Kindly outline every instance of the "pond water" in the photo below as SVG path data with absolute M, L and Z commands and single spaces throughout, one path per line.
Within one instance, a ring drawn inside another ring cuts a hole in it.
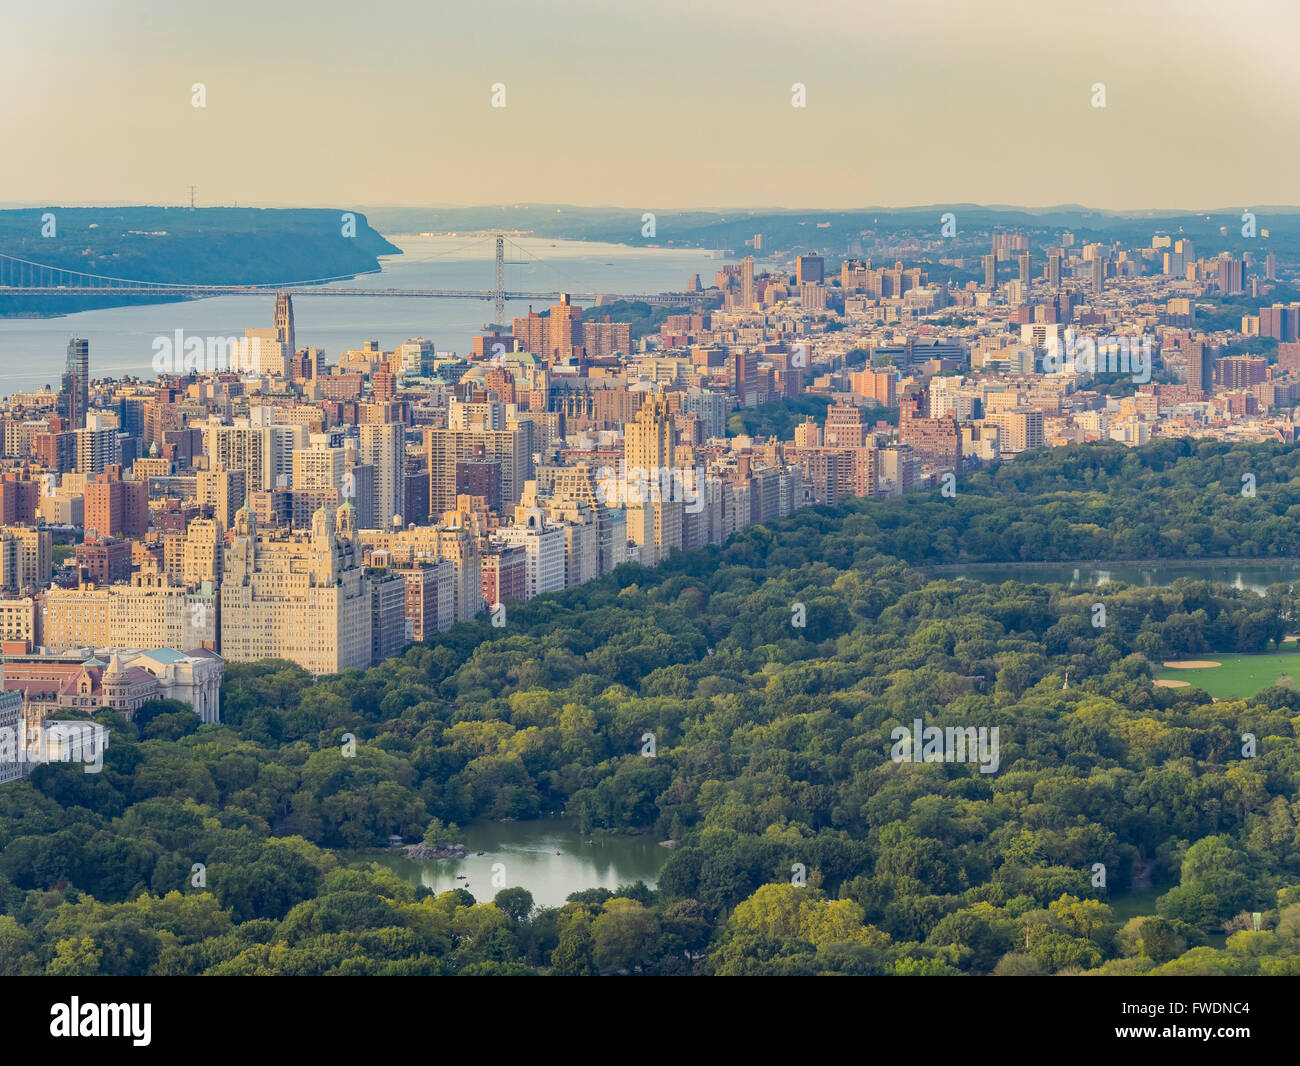
M 502 887 L 522 887 L 530 891 L 539 906 L 561 906 L 571 893 L 597 887 L 612 889 L 641 880 L 652 888 L 671 851 L 647 836 L 595 838 L 580 833 L 572 819 L 549 818 L 529 821 L 472 823 L 464 832 L 467 856 L 464 860 L 438 859 L 421 862 L 410 860 L 398 848 L 372 858 L 411 885 L 425 885 L 437 893 L 464 887 L 479 901 L 490 901 Z M 503 864 L 504 885 L 493 887 L 493 864 Z

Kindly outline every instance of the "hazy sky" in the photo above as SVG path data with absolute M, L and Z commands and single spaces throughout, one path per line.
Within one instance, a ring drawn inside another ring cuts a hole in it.
M 1281 0 L 821 0 L 816 3 L 587 0 L 369 0 L 189 0 L 3 0 L 0 9 L 0 201 L 181 203 L 195 183 L 200 204 L 481 204 L 528 201 L 657 208 L 728 206 L 842 207 L 960 202 L 1187 208 L 1300 204 L 1300 141 L 1293 128 L 1300 97 L 1300 2 Z M 791 107 L 792 83 L 807 85 L 807 108 Z M 507 107 L 491 108 L 491 85 L 505 83 Z M 206 109 L 190 106 L 194 82 L 206 85 Z M 1090 106 L 1095 82 L 1105 83 L 1107 107 Z

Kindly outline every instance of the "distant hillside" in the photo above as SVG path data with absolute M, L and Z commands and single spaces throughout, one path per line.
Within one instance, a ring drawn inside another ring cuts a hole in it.
M 532 233 L 539 237 L 599 241 L 637 246 L 720 248 L 734 254 L 745 255 L 745 242 L 760 232 L 764 238 L 764 252 L 816 250 L 836 257 L 845 253 L 849 241 L 870 235 L 882 238 L 907 237 L 938 238 L 941 214 L 950 211 L 956 215 L 955 252 L 987 251 L 987 235 L 995 226 L 1027 233 L 1036 249 L 1058 242 L 1061 231 L 1072 231 L 1080 242 L 1119 240 L 1132 247 L 1146 245 L 1154 233 L 1192 238 L 1199 253 L 1249 249 L 1261 254 L 1271 246 L 1280 259 L 1295 260 L 1300 249 L 1300 216 L 1294 207 L 1254 207 L 1259 230 L 1269 230 L 1270 236 L 1248 241 L 1241 237 L 1241 208 L 1225 208 L 1204 213 L 1165 211 L 1111 212 L 1070 205 L 1036 209 L 958 203 L 910 208 L 865 208 L 853 210 L 767 209 L 672 211 L 653 207 L 598 208 L 567 205 L 515 204 L 500 206 L 424 208 L 369 205 L 366 209 L 376 225 L 391 233 L 462 231 L 497 228 Z M 642 237 L 644 212 L 655 213 L 654 237 Z
M 0 252 L 37 263 L 122 279 L 207 284 L 250 284 L 343 276 L 376 270 L 378 256 L 402 251 L 370 226 L 364 214 L 355 211 L 355 237 L 343 237 L 343 210 L 320 209 L 182 208 L 173 207 L 73 208 L 56 207 L 0 211 Z M 47 315 L 129 304 L 165 302 L 156 297 L 0 297 L 0 316 L 27 314 Z M 55 236 L 42 237 L 42 215 L 54 214 Z

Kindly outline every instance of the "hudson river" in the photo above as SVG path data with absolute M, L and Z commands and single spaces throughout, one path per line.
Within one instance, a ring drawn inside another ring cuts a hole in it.
M 59 383 L 70 336 L 89 339 L 91 378 L 138 376 L 152 378 L 153 339 L 173 336 L 176 329 L 198 336 L 242 336 L 245 328 L 273 326 L 274 293 L 224 296 L 174 303 L 95 310 L 49 319 L 0 319 L 0 396 Z M 698 272 L 706 287 L 722 263 L 705 250 L 644 249 L 596 243 L 517 238 L 506 246 L 506 291 L 563 291 L 648 294 L 685 290 L 688 278 Z M 330 362 L 368 340 L 377 340 L 386 351 L 412 337 L 432 339 L 438 351 L 469 352 L 472 337 L 493 317 L 491 300 L 310 295 L 294 299 L 296 346 L 324 348 Z M 382 274 L 364 275 L 333 287 L 368 288 L 492 289 L 494 273 L 494 244 L 490 238 L 390 236 L 405 254 L 381 258 Z M 508 302 L 507 317 L 526 314 L 527 303 Z

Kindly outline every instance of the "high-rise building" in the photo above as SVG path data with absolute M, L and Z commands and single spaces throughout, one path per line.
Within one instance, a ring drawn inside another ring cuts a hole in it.
M 868 398 L 883 406 L 892 407 L 897 406 L 897 373 L 891 368 L 876 369 L 868 368 L 861 371 L 850 374 L 850 389 L 854 394 Z
M 837 403 L 828 408 L 824 430 L 824 440 L 826 445 L 841 448 L 859 448 L 865 446 L 867 439 L 867 428 L 863 421 L 861 409 L 850 404 Z
M 676 394 L 680 412 L 684 414 L 693 414 L 702 422 L 706 439 L 725 437 L 728 408 L 726 398 L 723 394 L 698 387 L 693 387 Z
M 999 432 L 998 439 L 999 448 L 1002 454 L 1013 454 L 1044 446 L 1043 412 L 1036 409 L 1017 407 L 990 412 L 985 416 L 984 423 L 997 427 Z
M 40 617 L 41 643 L 53 651 L 87 647 L 184 648 L 215 647 L 217 636 L 217 613 L 213 590 L 209 588 L 192 591 L 170 581 L 166 574 L 154 570 L 133 574 L 130 585 L 89 586 L 73 589 L 51 588 L 44 593 Z M 285 628 L 292 629 L 297 624 L 286 621 Z
M 117 463 L 121 460 L 117 428 L 97 412 L 85 420 L 85 426 L 75 431 L 76 447 L 75 469 L 79 473 L 88 475 L 100 473 L 107 467 Z
M 1048 258 L 1048 284 L 1051 289 L 1056 290 L 1060 288 L 1061 284 L 1061 266 L 1062 256 L 1059 251 L 1053 251 Z
M 573 304 L 568 293 L 561 293 L 560 303 L 550 308 L 548 338 L 549 350 L 548 354 L 565 360 L 573 355 L 575 349 L 579 349 L 583 346 L 582 313 L 581 308 Z
M 749 311 L 753 306 L 755 299 L 754 270 L 754 256 L 748 256 L 743 259 L 741 267 L 741 302 L 744 309 Z
M 0 587 L 9 592 L 40 588 L 50 583 L 52 571 L 52 533 L 29 526 L 0 526 Z
M 1215 377 L 1217 382 L 1232 390 L 1244 390 L 1265 380 L 1268 364 L 1267 360 L 1261 357 L 1246 355 L 1233 355 L 1218 359 L 1215 365 Z
M 244 470 L 246 477 L 246 493 L 280 488 L 287 489 L 291 486 L 294 449 L 306 448 L 309 436 L 306 425 L 251 424 L 249 419 L 239 418 L 234 425 L 224 425 L 214 418 L 202 424 L 204 450 L 213 469 Z M 269 408 L 253 409 L 260 412 Z
M 625 534 L 620 537 L 615 536 L 613 513 L 610 508 L 619 502 L 615 499 L 608 499 L 608 492 L 599 492 L 590 467 L 586 462 L 555 469 L 552 487 L 552 509 L 562 515 L 584 510 L 594 516 L 596 527 L 597 559 L 598 571 L 601 575 L 609 573 L 625 559 L 626 541 Z
M 1019 274 L 1019 280 L 1023 285 L 1028 286 L 1031 284 L 1031 253 L 1028 251 L 1021 251 L 1018 256 Z
M 233 538 L 225 551 L 220 600 L 221 651 L 226 660 L 244 662 L 267 658 L 288 659 L 316 675 L 372 665 L 372 622 L 374 606 L 369 576 L 364 572 L 352 506 L 344 503 L 335 515 L 323 508 L 313 515 L 310 533 L 289 535 L 259 534 L 252 512 L 245 506 L 236 514 Z
M 362 463 L 372 466 L 375 471 L 374 488 L 375 516 L 382 528 L 387 526 L 403 515 L 405 483 L 404 477 L 405 441 L 405 426 L 400 422 L 364 423 L 358 427 L 360 435 L 359 458 Z
M 245 337 L 236 341 L 230 350 L 231 370 L 263 376 L 284 377 L 288 376 L 290 351 L 287 344 L 279 339 L 279 326 L 268 329 L 249 329 L 245 331 Z
M 985 287 L 991 291 L 996 288 L 996 266 L 997 260 L 994 254 L 990 253 L 983 256 L 983 264 L 985 280 Z
M 660 392 L 646 398 L 633 421 L 625 425 L 624 436 L 625 475 L 619 488 L 626 511 L 628 538 L 642 548 L 642 561 L 652 565 L 657 564 L 674 548 L 682 548 L 682 518 L 686 491 L 685 474 L 676 468 L 675 449 L 676 428 L 667 399 Z
M 1201 340 L 1189 342 L 1187 349 L 1187 384 L 1207 393 L 1213 392 L 1215 355 L 1214 349 Z
M 393 373 L 408 377 L 429 377 L 434 373 L 435 351 L 433 342 L 424 338 L 414 338 L 398 346 L 391 361 Z
M 560 527 L 547 524 L 544 514 L 539 508 L 519 506 L 516 510 L 516 522 L 497 531 L 496 536 L 502 543 L 523 549 L 525 559 L 525 600 L 547 592 L 560 591 L 566 587 L 565 538 Z
M 383 403 L 393 400 L 396 392 L 396 380 L 390 362 L 386 361 L 379 365 L 370 378 L 372 400 L 378 403 Z
M 544 356 L 549 353 L 549 317 L 544 317 L 533 311 L 530 306 L 528 313 L 525 317 L 516 317 L 512 319 L 512 336 L 521 350 Z
M 531 418 L 508 414 L 507 405 L 494 402 L 483 404 L 464 404 L 453 400 L 450 406 L 448 429 L 425 429 L 426 468 L 428 472 L 430 514 L 437 518 L 455 508 L 457 495 L 457 461 L 478 456 L 501 460 L 500 491 L 503 506 L 513 506 L 519 499 L 525 482 L 532 477 L 535 446 L 535 426 Z M 479 413 L 467 408 L 484 408 Z
M 296 353 L 293 309 L 291 296 L 288 292 L 277 293 L 275 308 L 275 325 L 276 339 L 285 346 L 287 353 L 291 356 Z
M 401 574 L 394 572 L 370 571 L 369 576 L 372 601 L 371 636 L 372 640 L 371 659 L 373 663 L 378 664 L 399 654 L 407 642 L 406 607 L 406 582 Z
M 24 693 L 17 690 L 0 692 L 0 730 L 5 731 L 5 735 L 16 737 L 25 730 Z M 5 757 L 0 759 L 0 784 L 18 780 L 28 775 L 32 764 L 17 758 L 16 745 L 14 750 L 6 753 Z
M 1243 262 L 1224 252 L 1217 261 L 1217 278 L 1220 292 L 1225 295 L 1241 294 L 1243 290 Z
M 1093 293 L 1101 293 L 1103 290 L 1105 274 L 1105 260 L 1099 255 L 1091 259 L 1091 285 Z
M 457 579 L 456 567 L 449 559 L 422 559 L 415 560 L 410 567 L 393 569 L 395 573 L 401 574 L 405 582 L 405 611 L 408 639 L 419 642 L 448 629 L 456 623 L 456 607 L 455 590 Z
M 84 525 L 86 530 L 102 537 L 143 536 L 148 530 L 148 485 L 141 481 L 123 481 L 116 478 L 102 477 L 85 485 L 84 500 Z
M 729 375 L 732 391 L 742 407 L 754 407 L 760 403 L 760 385 L 758 381 L 758 357 L 756 352 L 748 350 L 730 352 L 729 358 Z
M 456 496 L 464 495 L 482 498 L 490 510 L 498 511 L 502 508 L 501 491 L 501 475 L 502 463 L 500 457 L 488 457 L 484 448 L 479 446 L 469 455 L 456 460 Z
M 674 464 L 676 430 L 667 399 L 661 392 L 646 398 L 633 421 L 626 425 L 624 431 L 624 451 L 627 471 L 639 470 L 646 471 L 648 476 L 654 477 L 660 469 L 671 469 Z
M 57 414 L 65 420 L 65 429 L 74 430 L 85 428 L 89 402 L 89 365 L 88 340 L 72 337 L 68 343 L 66 363 L 56 407 Z
M 596 360 L 604 359 L 617 352 L 626 354 L 631 351 L 630 323 L 614 323 L 606 316 L 604 321 L 584 321 L 582 325 L 583 331 L 583 342 L 588 358 Z
M 825 285 L 808 283 L 799 285 L 799 295 L 802 308 L 807 311 L 825 311 L 827 302 L 827 291 Z
M 112 538 L 87 536 L 75 549 L 75 560 L 82 582 L 105 585 L 129 580 L 132 570 L 131 556 L 132 552 L 131 542 Z
M 355 506 L 357 513 L 356 520 L 359 529 L 379 529 L 380 518 L 376 505 L 375 486 L 375 469 L 372 465 L 359 462 L 356 447 L 350 446 L 344 449 L 345 465 L 341 495 Z M 414 511 L 405 506 L 402 513 L 418 518 L 428 513 L 427 503 L 420 511 Z M 427 477 L 425 494 L 427 498 Z M 387 520 L 391 522 L 391 514 Z
M 302 491 L 325 492 L 342 489 L 344 480 L 346 452 L 343 448 L 333 447 L 329 433 L 311 434 L 307 448 L 295 448 L 292 453 L 292 489 Z
M 230 528 L 235 514 L 246 502 L 246 473 L 241 470 L 218 470 L 199 470 L 197 477 L 197 497 L 201 507 L 208 508 L 222 531 Z M 89 498 L 86 509 L 89 515 Z
M 823 256 L 812 253 L 796 257 L 796 283 L 800 285 L 809 284 L 823 284 L 825 280 L 825 261 Z
M 196 518 L 190 522 L 183 537 L 180 572 L 177 579 L 188 589 L 198 589 L 207 581 L 214 589 L 219 583 L 224 562 L 225 528 L 218 525 L 217 519 Z

